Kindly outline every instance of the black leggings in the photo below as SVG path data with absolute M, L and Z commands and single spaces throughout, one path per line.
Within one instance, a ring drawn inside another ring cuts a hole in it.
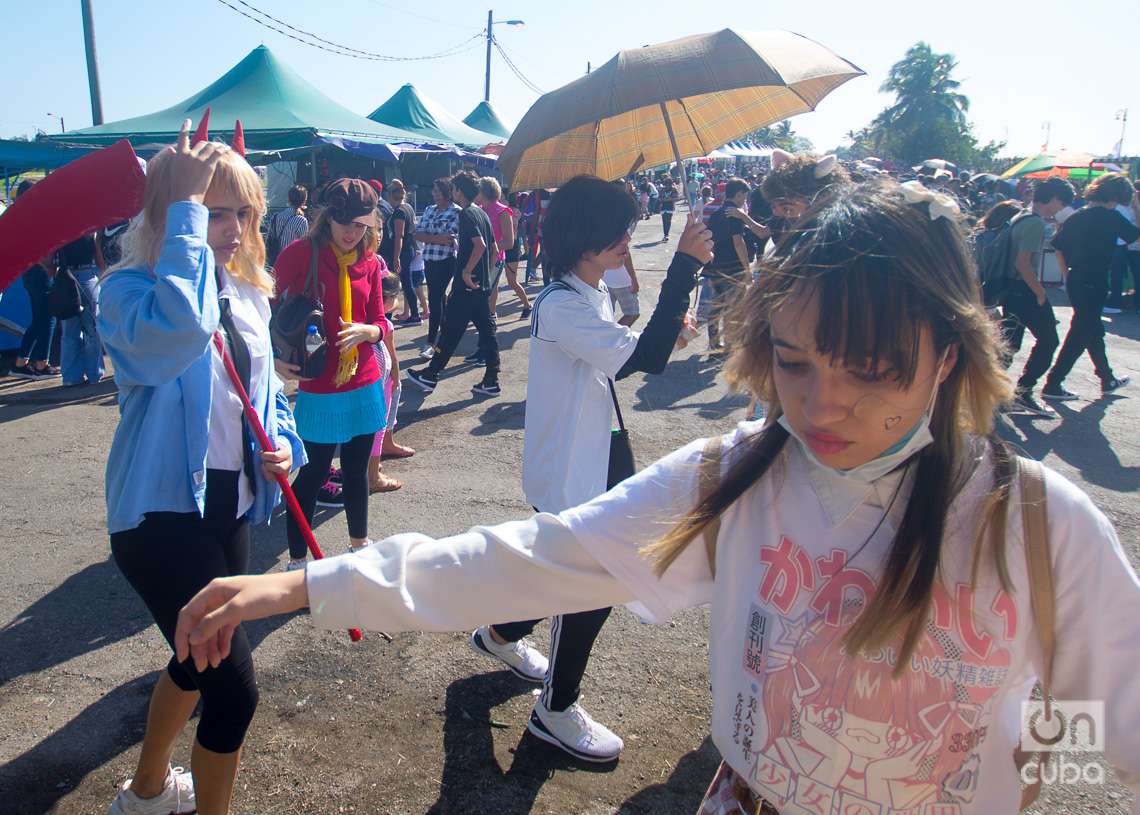
M 662 220 L 663 232 L 664 237 L 669 237 L 673 215 L 674 214 L 672 210 L 662 211 L 661 216 Z
M 547 709 L 562 712 L 579 700 L 580 686 L 593 645 L 612 609 L 605 608 L 589 611 L 552 617 L 550 666 L 544 682 L 544 687 L 540 699 Z M 494 632 L 509 642 L 514 642 L 530 634 L 540 620 L 493 625 Z
M 237 518 L 237 472 L 208 470 L 205 517 L 196 513 L 148 512 L 139 527 L 111 534 L 112 555 L 119 569 L 145 603 L 164 637 L 172 647 L 179 609 L 214 578 L 247 573 L 251 540 L 247 521 Z M 173 655 L 166 668 L 171 679 L 182 691 L 201 693 L 202 710 L 197 729 L 197 741 L 208 750 L 219 753 L 232 753 L 240 748 L 258 703 L 258 692 L 250 645 L 241 625 L 233 635 L 230 655 L 217 666 L 198 673 L 191 658 L 180 664 Z
M 419 319 L 419 307 L 416 289 L 413 285 L 412 273 L 410 267 L 414 254 L 401 255 L 401 271 L 399 277 L 405 301 L 405 308 L 409 313 L 412 319 Z
M 368 496 L 367 467 L 375 434 L 366 434 L 354 437 L 340 446 L 340 455 L 344 503 L 350 538 L 367 538 L 368 514 Z M 291 485 L 307 521 L 311 523 L 320 489 L 326 482 L 337 445 L 304 441 L 308 463 L 301 468 Z M 294 559 L 304 559 L 308 550 L 300 529 L 290 512 L 287 521 L 287 533 L 290 555 Z
M 450 258 L 443 260 L 425 260 L 425 272 L 428 294 L 429 321 L 427 339 L 428 345 L 435 345 L 445 313 L 448 288 L 455 276 L 456 266 L 456 258 Z

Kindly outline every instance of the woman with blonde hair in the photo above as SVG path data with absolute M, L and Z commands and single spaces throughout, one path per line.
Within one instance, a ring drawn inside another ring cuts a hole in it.
M 769 410 L 765 422 L 746 422 L 719 439 L 694 441 L 584 505 L 438 540 L 417 534 L 398 535 L 355 555 L 311 564 L 305 574 L 216 579 L 180 615 L 176 646 L 202 669 L 225 656 L 228 631 L 238 622 L 308 606 L 320 627 L 454 630 L 492 619 L 575 611 L 635 600 L 652 619 L 662 621 L 683 608 L 708 604 L 713 741 L 724 760 L 700 812 L 943 812 L 972 815 L 1017 811 L 1021 794 L 1012 763 L 1021 706 L 1040 675 L 1058 700 L 1101 700 L 1106 711 L 1105 756 L 1125 783 L 1140 791 L 1140 637 L 1136 626 L 1104 623 L 1140 619 L 1140 584 L 1107 518 L 1065 477 L 1019 459 L 993 431 L 994 410 L 1011 396 L 994 323 L 986 315 L 952 200 L 919 187 L 875 182 L 837 186 L 803 213 L 729 316 L 730 381 L 761 396 Z M 1043 552 L 1047 570 L 1054 575 L 1051 619 L 1036 614 L 1041 594 L 1031 588 L 1026 547 Z M 1045 496 L 1022 515 L 1032 484 Z
M 258 176 L 242 157 L 223 144 L 206 141 L 190 146 L 187 120 L 174 147 L 163 150 L 149 162 L 143 213 L 127 232 L 125 258 L 102 279 L 97 330 L 113 363 L 121 413 L 106 466 L 108 524 L 114 561 L 147 606 L 166 640 L 172 644 L 178 609 L 214 577 L 245 573 L 249 563 L 251 525 L 267 522 L 280 497 L 276 479 L 305 457 L 280 380 L 274 374 L 268 324 L 273 281 L 264 270 L 265 250 L 258 227 L 266 208 Z M 111 804 L 108 815 L 160 815 L 195 812 L 210 815 L 228 814 L 242 744 L 259 697 L 248 639 L 240 628 L 236 629 L 226 658 L 209 672 L 172 657 L 153 690 L 137 771 Z M 258 456 L 243 418 L 242 403 L 229 378 L 214 339 L 220 333 L 276 451 Z M 191 760 L 193 776 L 169 765 L 177 739 L 200 699 L 202 708 Z
M 377 251 L 376 191 L 362 180 L 345 178 L 331 182 L 323 191 L 323 208 L 313 224 L 307 240 L 296 241 L 280 254 L 275 269 L 279 293 L 304 291 L 314 253 L 316 253 L 316 279 L 324 307 L 321 335 L 337 340 L 325 344 L 326 363 L 320 377 L 300 380 L 295 406 L 298 433 L 303 440 L 308 458 L 292 485 L 306 519 L 311 521 L 320 491 L 325 490 L 323 501 L 340 499 L 346 510 L 350 548 L 358 548 L 368 542 L 368 462 L 376 433 L 386 427 L 388 412 L 377 359 L 370 346 L 383 340 L 388 324 L 384 313 L 381 279 L 390 272 Z M 287 569 L 303 568 L 308 547 L 292 514 L 287 521 L 290 557 Z M 342 477 L 339 485 L 330 479 L 330 466 L 339 444 Z M 277 362 L 278 371 L 285 377 L 299 379 L 299 367 Z

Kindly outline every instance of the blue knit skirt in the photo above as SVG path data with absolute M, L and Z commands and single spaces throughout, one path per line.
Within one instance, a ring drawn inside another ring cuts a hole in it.
M 386 427 L 387 406 L 381 381 L 376 382 L 350 391 L 322 394 L 298 391 L 294 411 L 298 433 L 304 441 L 328 444 L 344 443 L 358 436 L 372 434 Z

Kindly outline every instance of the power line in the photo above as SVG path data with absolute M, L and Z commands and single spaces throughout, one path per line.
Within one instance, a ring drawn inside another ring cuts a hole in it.
M 525 76 L 519 68 L 514 63 L 496 38 L 492 36 L 492 42 L 509 68 L 526 87 L 538 95 L 543 95 L 545 92 Z
M 244 0 L 233 0 L 249 10 L 252 14 L 234 5 L 228 0 L 218 0 L 221 4 L 263 27 L 267 28 L 306 45 L 339 55 L 365 60 L 389 62 L 405 62 L 433 60 L 457 55 L 476 48 L 484 35 L 483 30 L 448 49 L 432 54 L 413 57 L 400 57 L 375 53 L 349 47 L 323 38 L 311 32 L 293 26 L 257 8 Z

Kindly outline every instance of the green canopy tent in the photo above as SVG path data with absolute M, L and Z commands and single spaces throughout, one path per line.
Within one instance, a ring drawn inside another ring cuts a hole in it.
M 321 135 L 344 136 L 375 143 L 442 141 L 370 120 L 355 113 L 326 96 L 262 45 L 254 49 L 232 69 L 198 93 L 164 110 L 146 115 L 48 137 L 55 142 L 102 145 L 127 137 L 135 145 L 174 141 L 184 119 L 199 120 L 207 106 L 211 108 L 211 132 L 228 138 L 232 135 L 235 119 L 242 121 L 247 148 L 255 150 L 282 150 L 309 146 L 320 142 Z
M 507 125 L 489 101 L 482 101 L 462 121 L 472 128 L 507 139 L 512 135 L 513 128 Z
M 491 143 L 499 143 L 505 141 L 502 136 L 470 127 L 449 112 L 439 103 L 418 91 L 411 83 L 404 85 L 386 101 L 367 117 L 380 125 L 416 134 L 415 139 L 446 142 L 469 147 L 481 147 Z

